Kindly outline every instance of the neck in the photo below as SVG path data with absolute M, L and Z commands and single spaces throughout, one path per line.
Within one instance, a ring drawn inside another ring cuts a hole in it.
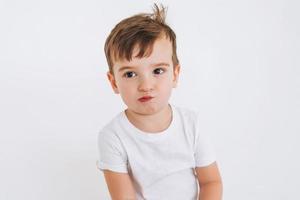
M 136 113 L 127 109 L 126 108 L 125 113 L 129 121 L 137 128 L 145 132 L 151 133 L 155 133 L 163 131 L 168 128 L 172 120 L 172 111 L 170 105 L 167 105 L 166 107 L 159 112 L 152 115 L 142 115 L 138 113 Z

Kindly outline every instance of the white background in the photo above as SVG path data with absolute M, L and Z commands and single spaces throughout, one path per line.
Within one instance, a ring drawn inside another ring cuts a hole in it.
M 117 22 L 124 18 L 140 12 L 150 12 L 153 1 L 105 1 L 87 0 L 83 1 L 65 0 L 40 1 L 0 0 L 0 123 L 0 200 L 67 200 L 90 200 L 109 199 L 109 195 L 101 172 L 96 168 L 97 152 L 97 134 L 101 127 L 124 108 L 121 98 L 113 93 L 106 78 L 107 67 L 103 47 L 106 37 Z M 300 199 L 299 189 L 300 171 L 299 147 L 300 119 L 300 26 L 299 1 L 283 0 L 171 1 L 162 1 L 168 8 L 167 21 L 177 34 L 178 42 L 178 53 L 182 68 L 178 88 L 174 91 L 171 102 L 179 106 L 194 108 L 202 111 L 205 130 L 211 135 L 218 156 L 218 160 L 224 183 L 224 200 L 291 200 Z

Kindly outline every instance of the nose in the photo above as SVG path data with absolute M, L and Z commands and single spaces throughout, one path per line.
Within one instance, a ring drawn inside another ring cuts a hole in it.
M 138 90 L 142 92 L 148 92 L 153 90 L 154 88 L 154 82 L 152 77 L 150 76 L 143 76 L 141 77 L 140 78 L 139 83 Z

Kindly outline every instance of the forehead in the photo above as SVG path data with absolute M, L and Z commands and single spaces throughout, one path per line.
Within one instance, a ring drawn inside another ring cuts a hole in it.
M 140 58 L 136 57 L 137 54 L 138 56 L 139 50 L 140 50 L 138 46 L 134 48 L 133 53 L 132 60 L 129 61 L 125 59 L 123 60 L 119 60 L 115 61 L 114 66 L 114 70 L 118 70 L 120 67 L 125 66 L 134 66 L 147 65 L 145 66 L 156 64 L 154 63 L 162 62 L 169 63 L 171 66 L 172 62 L 172 55 L 173 51 L 171 42 L 168 38 L 162 37 L 163 38 L 159 38 L 154 42 L 151 54 L 147 57 L 147 56 Z

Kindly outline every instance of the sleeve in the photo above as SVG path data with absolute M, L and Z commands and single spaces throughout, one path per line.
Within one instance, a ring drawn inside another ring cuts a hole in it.
M 126 152 L 123 147 L 120 140 L 119 139 L 113 132 L 100 132 L 98 135 L 98 143 L 99 157 L 96 164 L 98 169 L 102 171 L 106 169 L 106 170 L 110 170 L 116 172 L 124 173 L 128 173 L 127 162 L 127 157 Z
M 216 156 L 215 151 L 210 138 L 206 133 L 201 126 L 201 122 L 198 115 L 197 116 L 195 132 L 195 143 L 194 148 L 195 166 L 198 167 L 204 167 L 209 165 L 216 161 Z

